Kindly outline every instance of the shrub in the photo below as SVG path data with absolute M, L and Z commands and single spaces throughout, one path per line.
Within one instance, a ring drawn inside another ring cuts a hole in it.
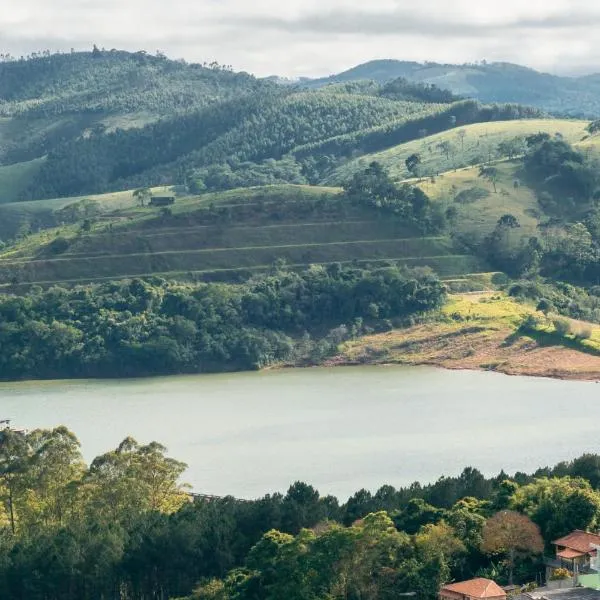
M 554 319 L 553 324 L 557 333 L 562 336 L 565 336 L 571 333 L 571 323 L 566 319 Z
M 56 237 L 53 241 L 48 244 L 48 251 L 52 254 L 60 254 L 66 251 L 70 246 L 69 240 L 63 237 Z
M 554 306 L 550 301 L 545 298 L 542 298 L 538 304 L 536 308 L 536 310 L 542 312 L 546 315 L 551 312 L 555 311 L 555 307 Z
M 473 187 L 464 190 L 458 193 L 455 198 L 454 201 L 458 203 L 465 204 L 469 204 L 488 197 L 490 196 L 490 192 L 486 189 L 479 187 Z
M 537 331 L 539 325 L 539 321 L 533 314 L 529 314 L 522 321 L 519 329 L 524 332 L 533 332 Z
M 580 340 L 586 340 L 591 338 L 593 333 L 592 329 L 589 325 L 585 324 L 580 324 L 575 332 L 576 338 Z
M 564 580 L 568 579 L 572 577 L 572 575 L 568 569 L 564 568 L 557 568 L 552 571 L 550 578 L 551 581 L 557 581 Z
M 509 276 L 504 273 L 500 272 L 498 272 L 493 275 L 491 279 L 491 283 L 496 286 L 503 286 L 509 284 L 511 280 Z

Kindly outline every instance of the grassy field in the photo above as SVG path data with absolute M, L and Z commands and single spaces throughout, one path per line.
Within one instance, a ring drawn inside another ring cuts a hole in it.
M 508 213 L 513 215 L 518 219 L 521 226 L 518 233 L 523 236 L 533 235 L 540 220 L 543 215 L 534 192 L 524 185 L 514 186 L 519 177 L 519 164 L 511 161 L 501 161 L 494 164 L 499 174 L 495 190 L 492 183 L 479 177 L 479 167 L 472 167 L 444 173 L 433 180 L 425 178 L 418 184 L 432 199 L 443 203 L 445 207 L 454 206 L 459 211 L 454 230 L 464 235 L 472 235 L 478 238 L 488 234 L 494 227 L 500 217 Z M 473 201 L 461 201 L 461 192 L 477 189 L 482 197 Z
M 499 292 L 451 296 L 444 308 L 427 323 L 382 334 L 371 335 L 345 344 L 331 364 L 425 364 L 457 369 L 491 370 L 509 374 L 597 380 L 600 372 L 600 326 L 570 321 L 573 331 L 589 330 L 590 340 L 583 340 L 572 334 L 565 336 L 559 334 L 553 324 L 553 316 L 546 317 L 530 305 L 521 303 Z M 521 326 L 528 316 L 534 316 L 538 323 L 535 330 L 523 330 Z
M 323 182 L 328 185 L 339 185 L 351 178 L 356 171 L 366 168 L 373 161 L 379 162 L 387 168 L 394 179 L 400 181 L 410 176 L 405 164 L 406 157 L 418 152 L 422 159 L 421 171 L 423 175 L 437 174 L 475 163 L 481 163 L 497 158 L 496 149 L 500 142 L 541 132 L 552 134 L 559 133 L 570 143 L 580 142 L 587 133 L 585 129 L 590 121 L 557 119 L 535 119 L 527 120 L 507 121 L 480 123 L 450 130 L 400 145 L 382 152 L 366 155 L 342 165 Z M 447 154 L 438 146 L 446 141 L 454 148 Z M 459 132 L 464 132 L 463 138 Z

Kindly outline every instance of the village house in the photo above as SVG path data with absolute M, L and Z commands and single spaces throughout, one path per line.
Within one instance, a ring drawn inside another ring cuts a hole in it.
M 175 196 L 153 196 L 150 200 L 150 206 L 154 206 L 159 207 L 169 206 L 175 203 Z
M 441 588 L 439 595 L 439 600 L 479 600 L 483 599 L 490 600 L 506 600 L 507 594 L 501 587 L 491 580 L 483 578 L 477 578 L 470 580 L 446 585 Z
M 598 550 L 600 547 L 600 535 L 579 530 L 576 530 L 568 535 L 552 542 L 556 549 L 555 560 L 547 561 L 547 570 L 550 571 L 557 568 L 565 568 L 575 574 L 582 573 L 586 573 L 598 570 L 598 561 L 599 557 Z

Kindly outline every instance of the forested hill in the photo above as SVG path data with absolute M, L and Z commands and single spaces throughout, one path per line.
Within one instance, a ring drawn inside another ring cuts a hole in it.
M 236 73 L 215 63 L 202 65 L 170 60 L 161 55 L 153 56 L 144 52 L 102 51 L 96 49 L 92 52 L 35 55 L 25 60 L 6 60 L 0 64 L 0 110 L 3 115 L 49 116 L 63 114 L 100 114 L 145 111 L 155 115 L 166 115 L 179 110 L 198 108 L 214 102 L 273 87 L 267 82 L 261 81 L 245 73 Z
M 330 77 L 300 82 L 305 86 L 312 88 L 333 84 L 370 80 L 382 83 L 401 77 L 413 82 L 427 83 L 463 96 L 477 99 L 483 102 L 515 102 L 538 107 L 545 110 L 573 116 L 600 117 L 600 76 L 562 77 L 539 72 L 529 68 L 509 63 L 489 63 L 454 65 L 429 62 L 423 63 L 393 60 L 375 60 L 360 65 Z
M 19 199 L 46 155 L 72 141 L 117 130 L 138 128 L 165 118 L 200 110 L 234 99 L 240 100 L 247 96 L 275 89 L 275 84 L 259 80 L 245 73 L 235 73 L 215 63 L 207 65 L 190 64 L 140 52 L 103 51 L 96 49 L 92 52 L 64 54 L 45 53 L 18 60 L 3 55 L 0 64 L 0 201 Z
M 214 64 L 196 65 L 139 52 L 106 51 L 95 48 L 93 52 L 49 55 L 45 53 L 21 60 L 4 59 L 0 66 L 0 202 L 64 197 L 167 184 L 186 186 L 193 192 L 278 183 L 319 184 L 330 171 L 357 154 L 378 151 L 434 132 L 483 121 L 539 117 L 539 111 L 515 105 L 484 106 L 431 84 L 397 79 L 381 84 L 374 82 L 345 83 L 311 91 L 298 86 L 283 86 Z

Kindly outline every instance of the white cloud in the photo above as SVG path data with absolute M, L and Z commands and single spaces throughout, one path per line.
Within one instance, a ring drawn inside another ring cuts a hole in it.
M 257 74 L 320 75 L 334 72 L 374 58 L 462 62 L 483 59 L 512 61 L 551 71 L 600 71 L 600 50 L 596 49 L 595 34 L 600 24 L 600 6 L 593 0 L 504 0 L 500 2 L 489 0 L 372 0 L 368 2 L 353 0 L 112 0 L 4 0 L 11 8 L 0 13 L 0 50 L 18 55 L 44 49 L 90 48 L 93 43 L 110 48 L 161 50 L 174 58 L 183 57 L 191 61 L 216 60 Z

